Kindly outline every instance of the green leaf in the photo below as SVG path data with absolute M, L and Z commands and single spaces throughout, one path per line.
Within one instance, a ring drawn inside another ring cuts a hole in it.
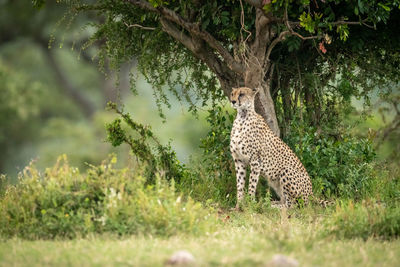
M 263 11 L 264 9 L 265 13 L 267 13 L 271 12 L 272 8 L 272 4 L 270 3 L 268 4 L 267 4 L 263 6 Z
M 364 12 L 364 5 L 362 1 L 360 0 L 358 0 L 358 8 L 361 14 L 365 13 Z
M 359 15 L 359 12 L 358 7 L 355 7 L 354 9 L 354 13 L 357 15 Z
M 346 41 L 349 35 L 349 30 L 348 25 L 338 25 L 337 28 L 337 32 L 339 33 L 340 37 L 341 40 Z
M 388 6 L 384 4 L 380 3 L 377 4 L 384 9 L 386 10 L 384 11 L 390 12 L 391 10 L 392 9 Z
M 310 33 L 314 33 L 315 31 L 315 21 L 314 23 L 313 19 L 309 13 L 307 15 L 304 11 L 300 16 L 299 18 L 300 22 L 300 26 L 304 27 L 305 29 L 306 30 L 310 32 Z M 318 15 L 317 18 L 318 19 L 319 19 Z
M 46 1 L 47 0 L 32 0 L 32 3 L 35 8 L 40 9 L 45 5 Z
M 208 17 L 202 24 L 202 29 L 206 29 L 210 22 L 210 20 Z

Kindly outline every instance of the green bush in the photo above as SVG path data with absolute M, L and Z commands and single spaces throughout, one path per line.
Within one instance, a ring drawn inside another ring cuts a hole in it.
M 147 184 L 154 184 L 155 178 L 157 174 L 168 181 L 173 178 L 176 183 L 176 188 L 180 191 L 203 203 L 218 203 L 224 206 L 232 205 L 236 200 L 236 187 L 234 167 L 229 150 L 230 133 L 233 117 L 220 107 L 218 107 L 210 111 L 207 120 L 211 126 L 207 136 L 201 140 L 201 146 L 203 153 L 200 164 L 192 162 L 192 168 L 188 168 L 178 160 L 175 153 L 169 145 L 163 145 L 153 133 L 150 128 L 132 120 L 130 115 L 117 108 L 115 104 L 109 102 L 108 107 L 116 112 L 122 119 L 117 119 L 106 125 L 108 135 L 107 140 L 114 146 L 118 146 L 124 143 L 130 146 L 131 151 L 141 163 L 144 168 L 143 174 Z
M 18 185 L 7 185 L 4 193 L 0 199 L 0 237 L 9 238 L 14 236 L 30 239 L 70 238 L 83 237 L 91 233 L 114 233 L 121 236 L 125 235 L 136 234 L 169 236 L 178 233 L 186 233 L 199 234 L 209 230 L 214 223 L 215 216 L 211 215 L 211 210 L 205 209 L 199 204 L 190 199 L 186 199 L 176 192 L 173 181 L 169 184 L 165 180 L 157 179 L 153 185 L 146 185 L 145 179 L 133 171 L 126 169 L 116 169 L 112 166 L 117 162 L 115 157 L 97 167 L 93 166 L 84 174 L 80 174 L 78 169 L 69 166 L 65 156 L 59 158 L 54 167 L 48 169 L 43 173 L 39 172 L 34 165 L 27 166 L 20 175 Z
M 369 200 L 365 200 L 361 203 L 353 203 L 353 201 L 347 201 L 337 206 L 336 211 L 328 221 L 328 232 L 339 238 L 359 238 L 366 239 L 373 237 L 383 239 L 390 239 L 400 237 L 400 206 L 393 204 L 389 205 Z
M 353 137 L 349 135 L 345 134 L 330 136 L 327 134 L 318 134 L 314 128 L 310 127 L 293 128 L 292 132 L 284 139 L 294 151 L 306 168 L 312 180 L 315 195 L 337 196 L 355 199 L 359 199 L 368 195 L 373 191 L 375 184 L 377 175 L 374 169 L 373 161 L 375 156 L 371 140 Z
M 206 118 L 210 128 L 206 136 L 201 141 L 200 147 L 203 152 L 201 159 L 201 164 L 197 164 L 196 167 L 198 169 L 199 175 L 193 176 L 196 180 L 193 182 L 196 184 L 192 194 L 197 190 L 199 192 L 197 197 L 204 198 L 206 200 L 211 199 L 221 204 L 233 205 L 236 200 L 236 180 L 234 163 L 230 151 L 230 133 L 232 125 L 234 119 L 234 115 L 229 113 L 219 105 L 213 109 L 209 110 L 207 118 Z
M 157 174 L 162 176 L 168 180 L 174 179 L 178 184 L 182 178 L 190 174 L 184 164 L 180 163 L 170 145 L 163 145 L 153 133 L 150 127 L 136 122 L 132 119 L 129 113 L 126 113 L 119 109 L 115 103 L 109 102 L 107 106 L 109 109 L 113 110 L 122 118 L 125 125 L 128 129 L 123 128 L 121 119 L 115 119 L 113 122 L 106 125 L 107 133 L 107 141 L 111 143 L 114 146 L 119 146 L 124 143 L 129 145 L 131 151 L 136 158 L 144 167 L 144 175 L 148 184 L 155 183 L 155 179 Z

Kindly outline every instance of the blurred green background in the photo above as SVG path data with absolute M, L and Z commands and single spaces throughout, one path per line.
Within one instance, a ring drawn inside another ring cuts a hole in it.
M 119 153 L 119 164 L 125 164 L 129 156 L 129 149 L 121 147 L 116 149 L 104 141 L 106 134 L 104 125 L 115 117 L 114 113 L 105 110 L 106 103 L 110 100 L 122 103 L 126 111 L 130 112 L 136 121 L 150 125 L 164 143 L 170 142 L 181 161 L 188 162 L 189 155 L 196 155 L 201 138 L 207 131 L 205 121 L 200 113 L 199 119 L 188 113 L 184 105 L 172 99 L 171 108 L 164 110 L 167 122 L 160 118 L 150 85 L 146 83 L 142 77 L 138 76 L 137 83 L 138 94 L 133 94 L 130 90 L 129 75 L 138 75 L 134 61 L 121 67 L 120 75 L 108 69 L 100 70 L 98 63 L 96 44 L 85 50 L 80 48 L 88 39 L 91 29 L 85 26 L 89 18 L 83 16 L 77 18 L 71 23 L 65 19 L 67 8 L 50 3 L 40 10 L 33 8 L 30 1 L 8 1 L 0 0 L 0 173 L 6 173 L 13 179 L 31 160 L 35 160 L 38 167 L 42 168 L 53 165 L 58 155 L 66 153 L 72 165 L 85 168 L 86 163 L 97 164 L 106 158 L 109 153 Z

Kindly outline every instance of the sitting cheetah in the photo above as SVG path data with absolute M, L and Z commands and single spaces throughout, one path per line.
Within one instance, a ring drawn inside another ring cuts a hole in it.
M 246 171 L 246 167 L 250 164 L 251 170 L 249 184 L 249 195 L 255 199 L 256 188 L 260 175 L 266 177 L 269 185 L 271 186 L 280 198 L 280 201 L 274 202 L 272 206 L 280 208 L 292 206 L 298 199 L 302 198 L 306 204 L 310 195 L 312 197 L 312 185 L 308 173 L 300 161 L 291 149 L 278 137 L 274 134 L 260 115 L 255 112 L 254 107 L 254 98 L 258 91 L 244 87 L 239 88 L 234 88 L 231 95 L 231 102 L 233 106 L 237 111 L 237 115 L 232 128 L 230 146 L 231 153 L 235 163 L 237 182 L 237 200 L 236 209 L 239 209 L 239 203 L 243 199 Z

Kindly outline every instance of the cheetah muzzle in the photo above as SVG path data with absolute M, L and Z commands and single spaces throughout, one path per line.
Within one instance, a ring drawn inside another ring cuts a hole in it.
M 250 164 L 249 194 L 254 200 L 257 185 L 260 175 L 266 178 L 270 187 L 272 187 L 280 198 L 280 201 L 273 202 L 273 206 L 279 208 L 290 207 L 302 198 L 306 205 L 310 196 L 312 196 L 312 186 L 309 175 L 303 165 L 294 153 L 280 138 L 276 136 L 268 126 L 263 118 L 254 111 L 254 100 L 257 90 L 253 90 L 245 87 L 240 88 L 233 88 L 231 95 L 231 102 L 233 106 L 237 111 L 237 115 L 234 121 L 231 133 L 230 150 L 235 163 L 237 182 L 237 201 L 236 208 L 239 209 L 239 204 L 243 199 L 246 173 L 246 169 Z

